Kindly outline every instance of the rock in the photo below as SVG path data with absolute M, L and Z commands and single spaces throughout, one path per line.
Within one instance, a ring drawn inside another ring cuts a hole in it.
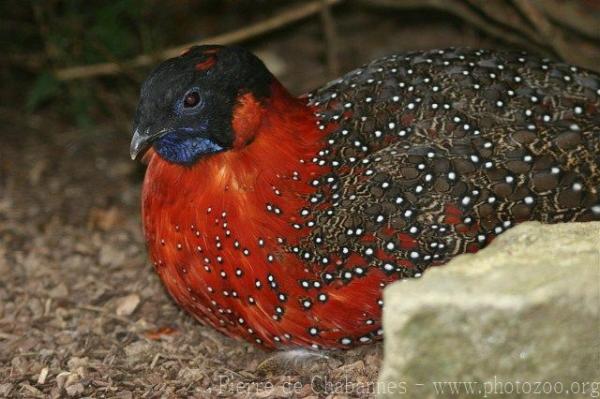
M 519 225 L 498 237 L 490 246 L 476 253 L 459 256 L 444 266 L 428 270 L 422 278 L 397 282 L 386 289 L 384 295 L 384 362 L 378 385 L 379 396 L 386 398 L 404 397 L 436 398 L 469 396 L 467 390 L 474 389 L 470 397 L 527 397 L 539 390 L 549 397 L 585 390 L 590 398 L 600 394 L 599 370 L 600 326 L 600 222 L 547 225 L 531 222 Z

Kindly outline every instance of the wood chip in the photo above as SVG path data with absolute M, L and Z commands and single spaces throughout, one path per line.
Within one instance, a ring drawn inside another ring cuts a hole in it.
M 41 385 L 44 384 L 48 375 L 49 370 L 48 367 L 44 367 L 40 372 L 37 382 L 37 383 Z
M 136 294 L 130 294 L 120 299 L 117 306 L 116 311 L 117 316 L 128 316 L 132 314 L 140 303 L 140 297 Z

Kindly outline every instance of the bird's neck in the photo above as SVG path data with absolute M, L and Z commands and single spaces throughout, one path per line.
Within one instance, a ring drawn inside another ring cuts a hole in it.
M 176 192 L 182 188 L 175 183 L 183 179 L 191 181 L 205 192 L 211 192 L 210 188 L 231 190 L 238 192 L 254 191 L 257 181 L 263 179 L 275 179 L 280 181 L 279 185 L 287 185 L 287 180 L 296 181 L 299 174 L 304 182 L 312 174 L 316 173 L 323 168 L 313 164 L 312 159 L 323 146 L 323 139 L 327 133 L 318 129 L 314 111 L 307 103 L 307 98 L 292 97 L 278 81 L 273 82 L 271 96 L 267 99 L 258 101 L 250 94 L 242 95 L 234 109 L 232 120 L 232 126 L 235 133 L 234 147 L 227 151 L 202 157 L 191 166 L 180 165 L 166 161 L 152 150 L 144 157 L 149 166 L 146 175 L 146 183 L 158 179 L 175 184 L 170 189 Z

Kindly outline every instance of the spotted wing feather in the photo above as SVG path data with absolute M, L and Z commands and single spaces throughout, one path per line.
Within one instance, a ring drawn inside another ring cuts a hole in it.
M 310 102 L 317 108 L 321 129 L 332 129 L 327 145 L 312 162 L 332 165 L 334 172 L 312 182 L 319 188 L 310 210 L 311 219 L 316 226 L 302 242 L 299 255 L 315 260 L 329 280 L 360 275 L 373 266 L 403 276 L 414 276 L 430 265 L 442 263 L 460 253 L 476 251 L 508 227 L 526 220 L 539 220 L 547 223 L 599 219 L 600 161 L 600 83 L 595 75 L 574 67 L 513 53 L 493 53 L 481 50 L 455 50 L 451 49 L 383 58 L 353 72 L 314 93 Z

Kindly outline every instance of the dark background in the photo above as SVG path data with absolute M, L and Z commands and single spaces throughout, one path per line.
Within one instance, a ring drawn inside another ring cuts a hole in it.
M 283 367 L 265 361 L 269 356 L 250 346 L 226 339 L 183 315 L 168 298 L 146 260 L 139 220 L 139 194 L 144 168 L 128 158 L 131 121 L 140 85 L 151 67 L 191 42 L 237 43 L 254 50 L 293 93 L 302 94 L 370 60 L 394 52 L 455 46 L 520 49 L 600 71 L 600 2 L 595 0 L 360 0 L 333 1 L 217 0 L 163 2 L 135 0 L 99 1 L 52 0 L 46 1 L 4 1 L 0 3 L 0 80 L 0 379 L 0 397 L 84 396 L 149 397 L 195 395 L 202 397 L 239 392 L 220 385 L 223 374 L 258 391 L 271 381 L 276 390 L 261 397 L 278 396 L 285 381 L 301 382 L 298 397 L 329 393 L 327 386 L 312 387 L 309 377 L 318 372 L 335 381 L 345 378 L 354 381 L 375 381 L 381 354 L 378 345 L 334 355 L 319 370 Z M 264 21 L 278 25 L 277 29 L 266 29 Z M 258 27 L 262 34 L 248 34 Z

